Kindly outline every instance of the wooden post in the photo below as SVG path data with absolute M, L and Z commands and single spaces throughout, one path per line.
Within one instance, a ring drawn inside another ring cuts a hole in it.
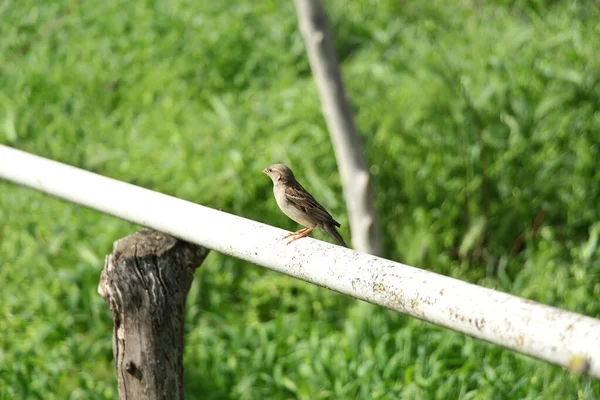
M 115 242 L 112 253 L 106 257 L 105 267 L 101 275 L 98 291 L 109 306 L 114 318 L 113 350 L 118 378 L 119 399 L 183 399 L 183 327 L 186 296 L 192 283 L 194 270 L 204 261 L 208 253 L 207 249 L 181 241 L 160 232 L 146 229 Z

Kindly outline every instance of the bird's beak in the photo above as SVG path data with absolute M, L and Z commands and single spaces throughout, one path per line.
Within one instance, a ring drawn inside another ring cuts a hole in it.
M 266 168 L 262 170 L 262 173 L 267 174 L 267 168 Z

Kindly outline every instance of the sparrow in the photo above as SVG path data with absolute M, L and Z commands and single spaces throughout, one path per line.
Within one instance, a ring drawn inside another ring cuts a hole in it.
M 292 237 L 288 244 L 294 241 L 307 236 L 314 229 L 318 229 L 326 233 L 339 244 L 345 247 L 348 247 L 335 227 L 340 227 L 340 223 L 334 220 L 330 213 L 309 194 L 296 179 L 291 169 L 282 164 L 274 164 L 261 171 L 270 177 L 273 183 L 273 190 L 277 204 L 283 213 L 291 219 L 299 224 L 304 226 L 305 228 L 284 236 L 284 238 Z

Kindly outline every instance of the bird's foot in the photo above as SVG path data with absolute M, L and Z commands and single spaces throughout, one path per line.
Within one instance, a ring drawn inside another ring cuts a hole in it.
M 293 237 L 291 240 L 287 242 L 288 245 L 297 240 L 304 237 L 307 237 L 309 234 L 313 229 L 314 228 L 305 228 L 295 232 L 287 235 L 283 238 Z
M 294 232 L 292 232 L 284 236 L 283 239 L 285 239 L 289 237 L 300 235 L 306 232 L 309 228 L 304 228 Z

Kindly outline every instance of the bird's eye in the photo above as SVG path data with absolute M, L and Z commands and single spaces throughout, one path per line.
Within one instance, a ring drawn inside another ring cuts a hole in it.
M 268 172 L 272 172 L 272 169 L 270 168 L 269 167 Z

